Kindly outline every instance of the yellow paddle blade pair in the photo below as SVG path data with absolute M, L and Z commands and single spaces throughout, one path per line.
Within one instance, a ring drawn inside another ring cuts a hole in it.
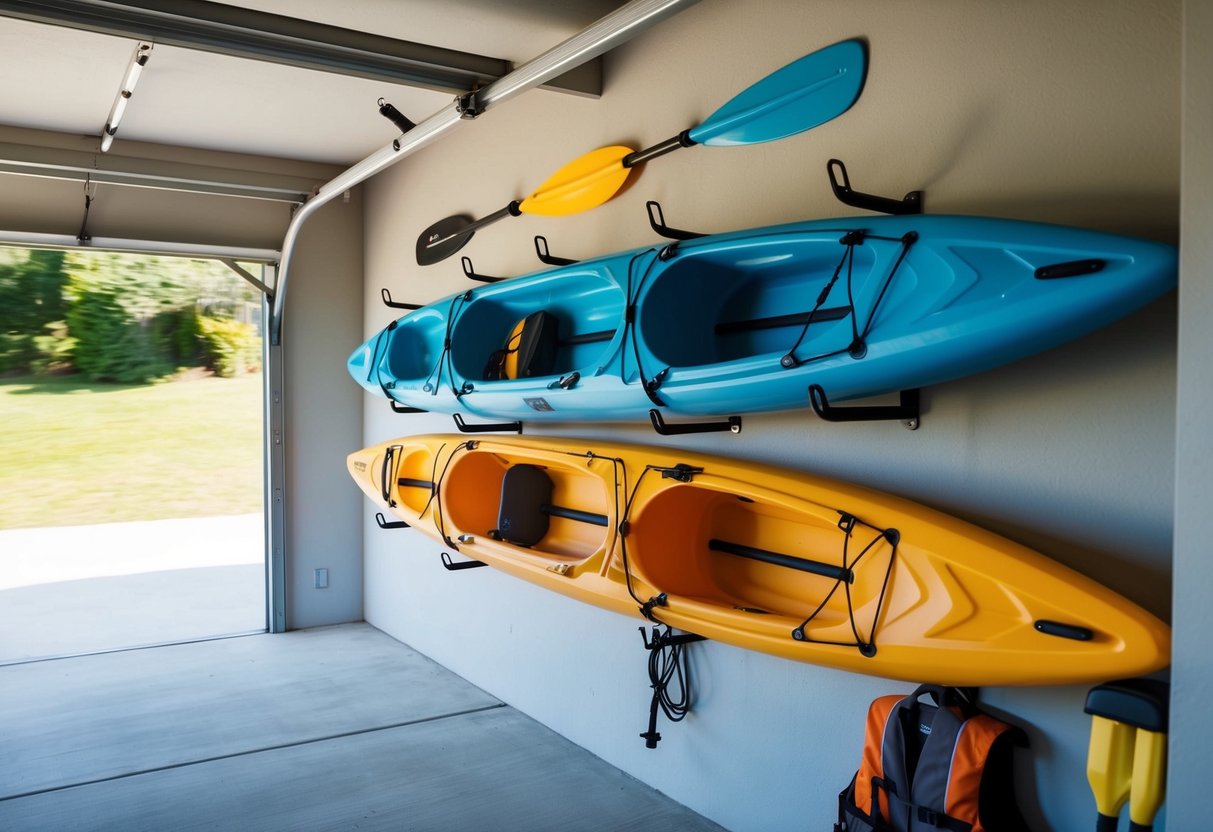
M 1129 802 L 1130 821 L 1139 826 L 1148 828 L 1164 802 L 1166 762 L 1166 734 L 1148 730 L 1099 716 L 1093 716 L 1089 750 L 1087 774 L 1099 814 L 1113 818 L 1118 817 L 1125 803 Z
M 546 216 L 564 216 L 592 209 L 606 202 L 618 192 L 628 177 L 630 169 L 623 166 L 622 159 L 632 153 L 633 149 L 623 146 L 606 146 L 590 152 L 560 168 L 532 194 L 521 202 L 520 210 L 525 213 Z

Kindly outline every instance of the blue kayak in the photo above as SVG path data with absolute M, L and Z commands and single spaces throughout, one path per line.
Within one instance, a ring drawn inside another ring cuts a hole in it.
M 1038 353 L 1108 325 L 1175 287 L 1177 252 L 1170 245 L 1068 227 L 989 218 L 915 215 L 858 217 L 787 224 L 650 246 L 490 284 L 441 299 L 395 321 L 354 351 L 347 364 L 352 377 L 369 391 L 422 410 L 518 420 L 645 420 L 651 408 L 670 415 L 726 415 L 807 407 L 809 385 L 819 385 L 831 401 L 853 399 L 934 384 L 993 368 Z

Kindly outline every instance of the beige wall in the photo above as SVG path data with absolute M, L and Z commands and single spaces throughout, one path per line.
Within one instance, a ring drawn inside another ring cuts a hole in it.
M 648 165 L 614 201 L 585 215 L 556 219 L 521 217 L 482 231 L 464 251 L 483 273 L 510 275 L 536 269 L 530 236 L 544 233 L 556 255 L 581 258 L 652 242 L 643 201 L 660 199 L 670 224 L 708 232 L 852 213 L 829 194 L 824 164 L 832 155 L 846 160 L 855 188 L 893 195 L 923 187 L 930 213 L 984 214 L 1073 224 L 1174 242 L 1178 239 L 1180 43 L 1180 2 L 836 2 L 705 0 L 607 57 L 607 91 L 599 102 L 535 92 L 488 113 L 368 184 L 364 334 L 371 335 L 395 316 L 377 301 L 382 286 L 399 299 L 426 301 L 469 287 L 455 259 L 423 269 L 413 264 L 413 242 L 424 227 L 449 213 L 484 215 L 527 193 L 562 164 L 601 144 L 650 145 L 698 122 L 740 89 L 794 58 L 843 38 L 865 37 L 872 51 L 867 87 L 851 112 L 806 134 L 764 146 L 686 149 Z M 746 417 L 743 434 L 661 438 L 642 426 L 528 427 L 528 433 L 558 433 L 684 447 L 773 462 L 853 480 L 929 504 L 1030 544 L 1169 618 L 1175 441 L 1176 302 L 1173 294 L 1101 333 L 1013 366 L 924 391 L 924 425 L 913 434 L 894 424 L 829 425 L 804 412 Z M 665 738 L 656 753 L 642 748 L 649 693 L 635 620 L 602 613 L 486 570 L 445 574 L 435 544 L 408 531 L 380 532 L 366 507 L 366 618 L 606 759 L 734 830 L 827 828 L 836 796 L 858 764 L 865 708 L 873 697 L 910 686 L 780 660 L 711 643 L 691 650 L 699 701 L 687 722 L 660 727 Z M 1082 711 L 1085 688 L 984 689 L 983 701 L 1028 729 L 1034 748 L 1019 761 L 1025 810 L 1037 828 L 1087 829 L 1094 817 L 1084 773 L 1089 721 Z M 368 399 L 364 444 L 411 432 L 451 429 L 444 417 L 392 415 L 383 402 Z
M 349 201 L 339 198 L 317 211 L 303 227 L 292 263 L 282 340 L 284 360 L 286 475 L 285 545 L 287 590 L 287 626 L 292 629 L 362 620 L 362 503 L 360 494 L 347 481 L 345 455 L 361 446 L 361 424 L 364 402 L 344 368 L 347 356 L 360 341 L 359 329 L 362 317 L 362 230 L 363 210 L 361 189 L 352 190 Z M 314 569 L 329 569 L 329 586 L 320 590 L 314 587 Z

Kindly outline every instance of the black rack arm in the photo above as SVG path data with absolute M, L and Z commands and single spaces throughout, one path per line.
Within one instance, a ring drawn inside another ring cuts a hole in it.
M 564 258 L 551 255 L 548 247 L 548 243 L 545 237 L 537 234 L 534 238 L 536 253 L 539 260 L 546 265 L 557 266 L 562 266 L 571 265 L 579 262 L 574 259 Z
M 657 201 L 649 200 L 646 204 L 650 226 L 658 234 L 669 239 L 680 240 L 688 240 L 706 236 L 706 234 L 669 227 L 665 222 L 661 206 Z
M 381 290 L 381 297 L 385 305 L 391 308 L 411 310 L 416 310 L 422 308 L 421 305 L 394 301 L 393 300 L 389 291 L 386 287 Z
M 386 520 L 382 512 L 377 512 L 375 516 L 377 524 L 380 529 L 391 529 L 410 528 L 409 524 L 403 521 L 386 521 Z
M 659 410 L 650 408 L 649 414 L 654 430 L 659 434 L 664 436 L 711 432 L 721 432 L 728 431 L 734 434 L 740 433 L 742 424 L 741 416 L 729 416 L 726 421 L 708 422 L 676 423 L 666 423 Z
M 909 192 L 900 200 L 856 191 L 851 188 L 846 168 L 843 162 L 837 159 L 830 159 L 827 164 L 827 171 L 834 194 L 838 200 L 850 206 L 895 215 L 921 214 L 923 210 L 923 192 L 919 190 Z
M 453 413 L 452 417 L 458 430 L 463 433 L 473 433 L 503 431 L 522 433 L 522 422 L 518 421 L 498 423 L 470 424 L 465 421 L 460 413 Z
M 468 256 L 461 256 L 461 262 L 464 273 L 466 277 L 472 280 L 487 283 L 494 283 L 506 279 L 502 277 L 491 276 L 479 274 L 475 272 L 472 262 Z
M 920 424 L 920 392 L 917 388 L 900 391 L 900 405 L 838 407 L 830 404 L 823 388 L 815 384 L 809 387 L 808 394 L 813 411 L 821 418 L 827 421 L 838 422 L 899 420 L 908 430 L 917 430 Z
M 454 562 L 448 552 L 441 552 L 440 558 L 445 569 L 449 571 L 457 571 L 488 566 L 485 562 L 473 560 Z

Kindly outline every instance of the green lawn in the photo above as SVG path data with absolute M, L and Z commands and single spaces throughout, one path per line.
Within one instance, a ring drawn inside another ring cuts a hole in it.
M 90 384 L 69 379 L 0 379 L 0 528 L 56 526 L 259 512 L 262 505 L 262 426 L 261 375 L 249 375 L 234 379 L 204 378 L 138 386 Z

